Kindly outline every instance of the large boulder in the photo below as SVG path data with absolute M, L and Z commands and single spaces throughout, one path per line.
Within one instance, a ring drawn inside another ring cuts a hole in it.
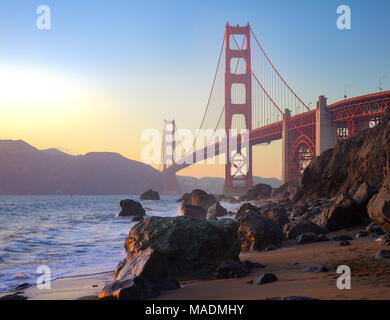
M 367 204 L 372 197 L 377 193 L 377 190 L 375 188 L 371 187 L 365 182 L 363 182 L 359 187 L 355 193 L 353 197 L 357 204 L 363 206 L 367 205 Z
M 326 228 L 329 232 L 338 230 L 355 225 L 359 225 L 361 221 L 361 211 L 357 204 L 351 196 L 345 193 L 341 193 L 333 199 L 333 204 L 328 207 L 322 212 L 320 221 L 320 225 L 324 228 Z
M 236 221 L 238 221 L 240 225 L 238 231 L 242 249 L 247 250 L 259 250 L 257 251 L 265 250 L 268 246 L 273 245 L 277 247 L 280 247 L 284 238 L 281 228 L 274 222 L 255 211 L 250 210 L 243 214 L 240 217 L 236 217 Z
M 120 203 L 121 210 L 119 214 L 119 216 L 124 216 L 141 217 L 145 216 L 145 211 L 140 203 L 136 201 L 129 199 L 124 199 L 126 200 L 121 200 Z
M 308 220 L 303 220 L 296 222 L 292 222 L 285 226 L 283 230 L 286 237 L 290 239 L 295 239 L 302 234 L 306 233 L 323 234 L 324 232 L 323 228 L 322 228 L 316 224 Z
M 190 217 L 198 219 L 206 219 L 207 217 L 207 212 L 203 207 L 199 206 L 191 205 L 183 203 L 182 203 L 178 211 L 177 216 L 183 216 Z
M 178 201 L 182 202 L 186 204 L 197 206 L 201 206 L 202 207 L 207 211 L 209 207 L 215 203 L 217 201 L 214 195 L 208 193 L 204 191 L 199 189 L 194 189 L 191 193 L 187 194 L 184 194 Z
M 146 191 L 140 196 L 141 201 L 142 200 L 160 200 L 160 197 L 158 192 L 151 189 Z
M 286 210 L 282 207 L 272 207 L 274 208 L 267 209 L 261 212 L 261 215 L 271 220 L 277 224 L 282 228 L 284 225 L 289 223 L 290 221 L 286 213 Z
M 172 218 L 154 217 L 148 217 L 131 228 L 124 244 L 127 254 L 126 261 L 130 261 L 139 251 L 150 248 L 166 255 L 169 270 L 171 271 L 173 276 L 184 276 L 188 277 L 209 276 L 211 277 L 222 261 L 228 260 L 239 261 L 240 243 L 237 233 L 239 225 L 231 219 L 209 220 L 199 220 L 187 217 L 176 217 Z
M 390 188 L 388 184 L 385 184 L 380 190 L 378 194 L 372 197 L 367 206 L 367 210 L 370 218 L 386 232 L 390 233 Z
M 126 259 L 120 262 L 115 270 L 114 281 L 107 284 L 99 293 L 98 298 L 106 300 L 135 300 L 151 298 L 158 296 L 161 290 L 170 290 L 179 288 L 180 286 L 177 281 L 172 278 L 168 266 L 168 260 L 166 255 L 150 248 L 138 252 L 132 259 Z
M 215 218 L 226 216 L 228 213 L 226 209 L 222 207 L 218 201 L 212 205 L 207 211 L 207 219 L 217 219 Z
M 244 195 L 240 197 L 240 201 L 245 201 L 258 200 L 262 199 L 267 198 L 271 195 L 272 189 L 273 188 L 269 185 L 260 183 L 256 185 L 247 191 Z

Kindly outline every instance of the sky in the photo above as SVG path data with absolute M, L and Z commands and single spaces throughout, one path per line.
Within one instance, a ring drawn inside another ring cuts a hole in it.
M 319 95 L 326 95 L 329 104 L 343 98 L 345 85 L 349 85 L 347 94 L 351 97 L 378 91 L 379 77 L 383 75 L 383 88 L 390 91 L 390 19 L 390 2 L 386 0 L 361 1 L 357 0 L 307 0 L 283 1 L 243 0 L 239 1 L 221 0 L 149 0 L 144 1 L 118 0 L 83 0 L 1 0 L 0 5 L 0 139 L 22 139 L 40 149 L 55 148 L 73 154 L 83 154 L 94 151 L 118 152 L 131 159 L 140 160 L 144 143 L 140 141 L 143 130 L 150 128 L 162 130 L 164 119 L 175 119 L 178 127 L 194 130 L 199 126 L 208 97 L 226 23 L 244 25 L 249 23 L 278 70 L 303 101 L 314 103 Z M 254 147 L 254 175 L 281 178 L 281 142 Z M 224 167 L 197 165 L 181 171 L 179 175 L 208 176 L 224 176 Z M 352 30 L 339 30 L 336 26 L 337 15 L 336 10 L 339 5 L 349 5 L 352 13 Z M 39 30 L 36 25 L 37 9 L 42 4 L 51 8 L 51 30 Z

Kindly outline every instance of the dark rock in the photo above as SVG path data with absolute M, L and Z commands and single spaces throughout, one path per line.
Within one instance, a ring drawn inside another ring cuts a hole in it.
M 126 280 L 117 280 L 112 282 L 108 284 L 100 291 L 98 295 L 98 299 L 103 300 L 137 300 L 144 299 L 142 288 L 138 287 L 133 279 L 128 279 Z
M 207 211 L 209 208 L 211 206 L 217 201 L 214 195 L 208 193 L 204 191 L 199 189 L 194 189 L 191 193 L 183 195 L 181 199 L 178 199 L 185 204 L 196 206 L 200 206 L 204 208 Z
M 6 296 L 0 297 L 0 301 L 12 300 L 16 301 L 27 300 L 28 298 L 18 293 L 13 293 L 15 294 L 4 295 Z
M 370 234 L 369 233 L 365 231 L 361 231 L 357 233 L 355 237 L 357 238 L 361 238 L 366 237 Z
M 308 267 L 303 270 L 303 272 L 316 273 L 326 272 L 330 271 L 324 266 L 311 266 L 313 267 Z
M 136 201 L 128 199 L 124 200 L 121 200 L 120 203 L 121 211 L 118 216 L 125 216 L 142 217 L 145 215 L 145 211 L 140 203 Z
M 274 274 L 270 273 L 266 273 L 261 276 L 261 277 L 254 279 L 249 283 L 251 283 L 255 285 L 260 285 L 274 282 L 278 281 L 278 279 Z
M 324 233 L 324 232 L 323 228 L 312 222 L 307 220 L 302 220 L 298 222 L 292 222 L 285 226 L 284 229 L 284 233 L 287 238 L 292 239 L 296 239 L 300 234 L 311 232 L 311 233 L 320 234 Z
M 385 234 L 385 231 L 379 226 L 373 222 L 365 228 L 367 232 L 381 235 Z
M 373 196 L 369 202 L 367 206 L 367 210 L 370 218 L 378 225 L 383 228 L 383 230 L 389 233 L 390 231 L 390 188 L 388 184 L 385 184 L 380 190 L 378 194 Z
M 338 230 L 355 225 L 359 225 L 361 221 L 360 211 L 356 203 L 347 193 L 342 193 L 333 199 L 334 204 L 324 210 L 321 215 L 321 226 L 327 229 L 329 232 Z
M 326 235 L 324 234 L 320 234 L 319 236 L 318 234 L 316 238 L 317 242 L 325 242 L 330 240 L 326 237 Z
M 207 217 L 207 213 L 205 209 L 203 207 L 199 206 L 191 205 L 183 203 L 182 203 L 180 207 L 177 215 L 180 216 L 190 217 L 198 219 L 206 219 Z
M 300 300 L 311 301 L 318 300 L 318 299 L 310 297 L 304 296 L 287 296 L 289 297 L 285 297 L 280 300 L 284 300 L 286 301 L 290 300 Z
M 16 288 L 12 291 L 16 291 L 23 290 L 32 286 L 32 284 L 28 283 L 25 283 L 21 284 L 15 287 Z
M 265 266 L 259 263 L 250 261 L 248 260 L 246 260 L 242 262 L 247 268 L 252 269 L 261 268 L 265 268 Z
M 236 278 L 240 278 L 244 277 L 249 274 L 251 270 L 246 264 L 235 261 L 229 260 L 222 262 L 217 269 L 217 271 L 215 277 L 218 279 Z
M 265 248 L 265 251 L 274 251 L 278 249 L 275 245 L 272 244 L 268 246 Z
M 250 211 L 257 212 L 259 213 L 259 209 L 260 208 L 256 207 L 250 203 L 244 203 L 239 209 L 236 213 L 235 221 L 236 219 L 236 221 L 241 218 Z
M 313 233 L 306 233 L 299 235 L 296 239 L 296 243 L 299 244 L 305 244 L 317 242 L 317 235 Z
M 348 241 L 343 241 L 339 243 L 339 246 L 349 246 L 352 244 Z
M 239 261 L 240 246 L 240 242 L 237 235 L 238 229 L 238 224 L 231 219 L 209 220 L 198 220 L 193 218 L 185 217 L 164 218 L 162 217 L 148 217 L 131 228 L 124 244 L 127 254 L 127 261 L 131 260 L 139 251 L 150 248 L 166 255 L 168 260 L 168 268 L 174 277 L 179 276 L 207 276 L 211 277 L 221 262 L 228 260 Z
M 346 241 L 353 240 L 353 238 L 349 236 L 345 235 L 339 235 L 334 237 L 330 240 L 335 241 Z
M 379 250 L 376 255 L 375 258 L 378 259 L 390 259 L 390 250 Z
M 269 185 L 260 183 L 255 186 L 247 191 L 244 195 L 239 198 L 240 201 L 245 201 L 258 200 L 262 199 L 267 198 L 271 195 L 272 189 L 273 188 Z
M 286 210 L 282 207 L 272 207 L 274 208 L 267 209 L 261 212 L 261 215 L 266 217 L 277 224 L 282 228 L 284 225 L 289 223 L 290 221 L 286 213 Z
M 280 247 L 284 238 L 281 228 L 274 222 L 256 212 L 252 211 L 248 211 L 247 213 L 240 218 L 236 220 L 239 224 L 239 237 L 241 244 L 242 249 L 249 250 L 264 250 L 267 246 L 271 245 L 275 245 L 276 247 Z
M 145 191 L 140 197 L 141 200 L 160 200 L 160 198 L 159 193 L 150 189 L 150 190 Z
M 207 211 L 207 219 L 217 219 L 215 218 L 226 216 L 228 213 L 226 209 L 222 207 L 218 201 L 212 205 Z

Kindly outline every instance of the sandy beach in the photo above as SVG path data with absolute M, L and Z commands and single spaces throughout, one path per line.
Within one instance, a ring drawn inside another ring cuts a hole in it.
M 353 299 L 366 300 L 385 300 L 390 299 L 390 260 L 375 260 L 375 254 L 380 249 L 386 249 L 373 240 L 371 235 L 366 238 L 351 240 L 351 246 L 341 247 L 338 242 L 331 241 L 302 245 L 298 245 L 292 240 L 286 241 L 281 249 L 275 251 L 259 252 L 241 252 L 241 260 L 249 260 L 263 264 L 266 268 L 256 269 L 246 277 L 238 279 L 208 280 L 191 280 L 181 281 L 182 289 L 164 292 L 156 299 L 161 300 L 231 300 L 238 299 L 259 300 L 290 296 L 307 296 L 323 300 L 349 300 Z M 95 300 L 99 291 L 108 282 L 112 281 L 113 271 L 94 275 L 66 278 L 53 281 L 51 290 L 40 290 L 35 287 L 22 290 L 22 294 L 32 300 Z M 337 274 L 335 269 L 340 265 L 346 265 L 350 266 L 352 274 L 351 290 L 339 290 L 336 285 Z M 266 272 L 274 273 L 278 278 L 277 282 L 261 285 L 254 285 L 246 283 Z M 329 272 L 314 273 L 302 271 L 306 268 L 313 266 L 324 266 L 328 268 Z M 355 228 L 328 234 L 329 238 L 336 235 L 345 234 L 353 237 L 360 229 Z

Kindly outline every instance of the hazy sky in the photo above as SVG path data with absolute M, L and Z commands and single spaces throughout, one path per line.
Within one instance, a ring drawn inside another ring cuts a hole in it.
M 314 101 L 320 95 L 327 95 L 329 103 L 342 99 L 345 85 L 349 85 L 348 94 L 354 96 L 377 91 L 381 74 L 388 76 L 383 82 L 384 89 L 390 89 L 390 2 L 386 0 L 366 1 L 326 0 L 220 1 L 158 0 L 152 1 L 86 0 L 82 1 L 64 0 L 1 0 L 0 6 L 0 139 L 22 139 L 41 149 L 54 147 L 73 154 L 82 154 L 92 151 L 108 151 L 117 152 L 139 161 L 142 144 L 139 137 L 145 128 L 162 128 L 163 119 L 175 118 L 178 126 L 194 129 L 199 125 L 208 96 L 226 22 L 233 25 L 250 23 L 271 59 L 288 82 L 306 103 Z M 269 177 L 281 177 L 281 144 L 277 141 L 268 146 L 255 147 L 254 174 Z M 352 11 L 352 30 L 341 31 L 336 28 L 336 8 L 342 4 L 349 5 Z M 38 30 L 36 25 L 38 5 L 49 5 L 52 12 L 52 30 Z M 208 168 L 196 166 L 179 174 L 223 176 L 223 168 Z

